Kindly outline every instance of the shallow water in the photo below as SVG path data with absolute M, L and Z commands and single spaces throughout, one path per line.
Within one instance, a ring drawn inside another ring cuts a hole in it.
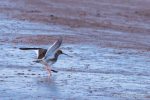
M 47 24 L 37 23 L 39 22 L 35 23 L 27 21 L 14 20 L 10 19 L 4 19 L 6 18 L 0 20 L 0 24 L 1 30 L 0 28 L 0 33 L 7 33 L 16 34 L 20 34 L 37 35 L 41 34 L 39 35 L 47 35 L 45 34 L 52 35 L 61 35 L 65 33 L 66 36 L 68 34 L 69 35 L 74 33 L 72 32 L 73 31 L 66 29 L 70 27 L 65 27 L 57 25 L 57 26 L 52 24 L 46 25 Z
M 61 48 L 64 52 L 72 56 L 72 58 L 65 56 L 60 56 L 58 61 L 52 68 L 59 71 L 58 73 L 54 73 L 50 79 L 47 76 L 47 72 L 43 69 L 43 65 L 39 64 L 33 64 L 32 60 L 33 61 L 35 56 L 34 52 L 30 51 L 22 51 L 9 45 L 1 45 L 1 51 L 0 56 L 5 58 L 0 59 L 1 67 L 1 72 L 0 77 L 1 83 L 1 87 L 0 91 L 4 93 L 2 95 L 6 100 L 15 95 L 17 95 L 12 99 L 18 99 L 23 97 L 27 98 L 39 98 L 46 99 L 50 98 L 63 99 L 94 99 L 102 98 L 105 100 L 114 99 L 114 100 L 122 98 L 127 99 L 131 99 L 142 98 L 146 96 L 150 93 L 149 88 L 150 79 L 149 68 L 149 58 L 150 53 L 148 52 L 140 53 L 136 51 L 132 50 L 123 50 L 103 48 L 99 48 L 95 46 L 83 45 L 78 45 L 64 44 Z
M 127 2 L 108 0 L 98 2 L 98 0 L 89 1 L 85 0 L 81 1 L 76 0 L 72 2 L 64 0 L 51 1 L 45 0 L 31 0 L 11 2 L 8 0 L 1 0 L 0 3 L 0 57 L 0 100 L 27 100 L 25 99 L 33 100 L 48 100 L 52 99 L 63 100 L 126 100 L 149 100 L 150 96 L 150 67 L 150 52 L 149 46 L 150 42 L 149 27 L 149 10 L 148 0 L 143 1 L 139 0 Z M 49 46 L 56 37 L 61 35 L 64 38 L 61 48 L 64 52 L 72 56 L 72 58 L 62 55 L 59 58 L 57 62 L 52 67 L 53 69 L 58 71 L 58 73 L 52 73 L 52 77 L 49 78 L 47 73 L 41 64 L 37 64 L 32 62 L 36 58 L 34 51 L 23 51 L 19 50 L 19 47 L 41 47 L 48 48 Z M 42 42 L 38 41 L 42 39 Z M 48 40 L 52 38 L 52 41 Z

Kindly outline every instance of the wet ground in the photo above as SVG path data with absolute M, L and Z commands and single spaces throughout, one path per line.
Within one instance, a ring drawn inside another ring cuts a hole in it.
M 13 2 L 10 0 L 0 1 L 0 79 L 0 99 L 5 100 L 16 100 L 20 99 L 25 100 L 52 100 L 95 100 L 150 100 L 150 31 L 150 13 L 149 0 L 124 1 L 116 0 L 94 0 L 90 1 L 84 0 L 81 1 L 77 0 L 72 1 L 68 0 L 21 0 L 14 0 Z M 72 58 L 65 56 L 60 56 L 58 62 L 53 65 L 53 69 L 58 70 L 58 73 L 52 73 L 52 77 L 48 78 L 47 74 L 42 65 L 32 62 L 35 58 L 34 52 L 30 51 L 23 51 L 19 50 L 19 47 L 39 47 L 48 48 L 59 36 L 63 36 L 63 42 L 61 49 L 66 53 L 72 56 Z

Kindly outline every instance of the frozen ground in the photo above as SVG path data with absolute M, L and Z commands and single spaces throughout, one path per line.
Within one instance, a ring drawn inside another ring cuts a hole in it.
M 10 0 L 0 1 L 0 45 L 0 99 L 3 100 L 57 100 L 150 100 L 150 32 L 150 24 L 149 19 L 150 13 L 149 0 L 123 1 L 115 0 L 91 0 L 93 1 L 81 0 L 72 1 L 66 0 L 29 0 L 23 1 L 19 0 L 15 0 L 15 2 L 10 2 Z M 60 56 L 58 62 L 53 67 L 53 69 L 58 70 L 58 73 L 52 73 L 52 77 L 48 79 L 47 74 L 42 65 L 33 63 L 35 56 L 34 52 L 30 51 L 22 51 L 17 48 L 22 47 L 41 47 L 48 48 L 56 39 L 60 35 L 64 38 L 61 48 L 64 52 L 74 57 L 71 58 L 64 56 Z

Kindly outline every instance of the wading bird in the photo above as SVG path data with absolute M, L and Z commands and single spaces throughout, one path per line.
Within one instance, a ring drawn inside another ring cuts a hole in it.
M 35 50 L 37 54 L 37 59 L 34 61 L 32 62 L 40 63 L 44 65 L 45 65 L 46 70 L 48 71 L 49 75 L 51 75 L 51 71 L 56 72 L 58 71 L 56 71 L 51 69 L 51 66 L 58 60 L 58 56 L 62 54 L 69 56 L 69 55 L 66 54 L 62 52 L 63 51 L 59 49 L 59 48 L 62 43 L 62 38 L 59 38 L 52 46 L 47 49 L 39 48 L 19 48 L 22 50 Z

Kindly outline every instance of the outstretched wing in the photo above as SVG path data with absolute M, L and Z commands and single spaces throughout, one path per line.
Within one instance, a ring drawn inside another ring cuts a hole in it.
M 34 50 L 35 51 L 37 55 L 37 59 L 42 59 L 45 55 L 47 51 L 47 49 L 39 48 L 18 48 L 21 50 Z
M 44 59 L 46 59 L 53 58 L 56 51 L 60 46 L 62 42 L 62 37 L 61 37 L 50 47 L 49 47 L 45 55 Z

